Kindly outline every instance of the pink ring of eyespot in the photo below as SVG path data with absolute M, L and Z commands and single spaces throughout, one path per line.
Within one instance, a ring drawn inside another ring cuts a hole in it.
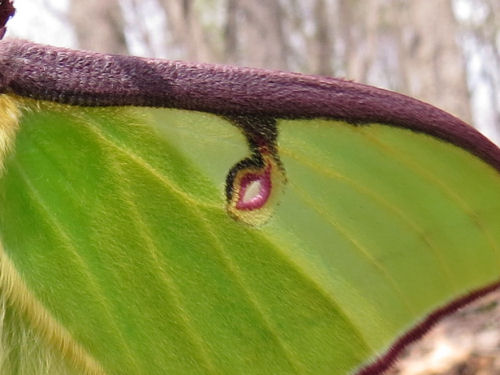
M 238 196 L 238 200 L 236 204 L 236 208 L 240 210 L 252 210 L 261 208 L 267 201 L 271 193 L 271 189 L 272 185 L 271 180 L 271 166 L 268 166 L 264 172 L 260 174 L 253 173 L 249 173 L 242 177 L 240 183 L 240 187 Z M 251 184 L 256 181 L 260 182 L 259 192 L 253 197 L 247 201 L 243 201 L 246 193 Z

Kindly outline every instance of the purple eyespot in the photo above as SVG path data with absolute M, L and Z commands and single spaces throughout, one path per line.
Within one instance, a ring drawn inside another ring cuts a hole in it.
M 258 209 L 264 206 L 268 199 L 271 193 L 272 184 L 271 179 L 271 166 L 268 166 L 263 173 L 258 174 L 254 173 L 249 173 L 242 177 L 240 183 L 240 188 L 236 208 L 240 210 L 251 210 Z

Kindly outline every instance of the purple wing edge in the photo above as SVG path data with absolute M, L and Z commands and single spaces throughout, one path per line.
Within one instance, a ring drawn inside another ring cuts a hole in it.
M 407 331 L 394 341 L 388 350 L 370 363 L 360 368 L 355 375 L 377 375 L 382 374 L 392 366 L 398 358 L 402 351 L 409 345 L 419 340 L 431 329 L 438 323 L 445 318 L 450 315 L 469 304 L 479 299 L 500 288 L 500 280 L 489 285 L 472 291 L 467 294 L 456 299 L 445 305 L 438 308 L 429 314 L 422 320 L 412 328 Z
M 469 151 L 500 171 L 500 149 L 471 126 L 451 115 L 430 105 L 404 95 L 377 88 L 340 79 L 268 70 L 209 64 L 190 64 L 184 62 L 105 54 L 40 45 L 20 40 L 0 40 L 0 92 L 10 93 L 42 100 L 49 100 L 74 105 L 97 106 L 141 106 L 168 107 L 203 111 L 223 115 L 246 115 L 276 118 L 329 118 L 343 120 L 354 124 L 381 123 L 401 127 L 428 134 L 454 144 Z
M 93 106 L 146 106 L 175 108 L 202 111 L 226 116 L 243 115 L 271 118 L 327 118 L 341 120 L 357 125 L 380 123 L 409 129 L 430 135 L 463 148 L 481 159 L 500 172 L 500 149 L 471 126 L 451 115 L 428 104 L 400 94 L 377 88 L 340 79 L 268 70 L 208 64 L 192 64 L 178 61 L 103 54 L 41 45 L 19 40 L 0 41 L 0 93 L 9 93 L 40 100 L 48 100 L 72 105 Z M 436 323 L 457 310 L 500 287 L 500 280 L 489 285 L 472 291 L 435 310 L 397 339 L 389 349 L 370 363 L 358 370 L 357 375 L 379 375 L 391 366 L 405 347 L 421 338 Z

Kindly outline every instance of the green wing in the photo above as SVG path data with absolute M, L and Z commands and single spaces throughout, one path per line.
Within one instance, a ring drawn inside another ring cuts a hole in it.
M 5 97 L 21 109 L 20 129 L 5 161 L 5 170 L 0 180 L 1 283 L 5 316 L 2 332 L 1 373 L 94 374 L 348 374 L 387 351 L 391 344 L 436 309 L 455 299 L 493 284 L 500 279 L 500 173 L 490 165 L 457 146 L 420 133 L 381 124 L 356 126 L 340 121 L 316 119 L 300 120 L 277 119 L 279 165 L 273 183 L 281 183 L 263 218 L 251 211 L 229 214 L 225 191 L 227 171 L 251 154 L 244 133 L 226 118 L 195 111 L 130 107 L 84 108 Z

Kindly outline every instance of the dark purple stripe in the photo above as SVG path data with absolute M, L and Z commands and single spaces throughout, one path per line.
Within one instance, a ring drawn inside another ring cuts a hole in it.
M 492 292 L 500 287 L 500 280 L 486 287 L 473 291 L 466 295 L 453 301 L 429 314 L 425 319 L 403 335 L 386 351 L 387 352 L 372 363 L 364 367 L 355 374 L 357 375 L 377 375 L 381 374 L 389 368 L 395 361 L 403 350 L 410 344 L 418 340 L 436 324 L 446 317 L 474 301 Z
M 455 144 L 470 151 L 500 171 L 500 149 L 470 126 L 456 118 L 430 105 L 397 93 L 338 79 L 281 72 L 219 65 L 195 64 L 174 61 L 102 54 L 51 47 L 28 42 L 7 40 L 0 42 L 0 92 L 12 92 L 18 95 L 76 105 L 98 106 L 125 105 L 170 107 L 203 111 L 226 115 L 247 115 L 277 118 L 305 118 L 322 117 L 340 119 L 359 124 L 377 122 L 407 128 L 426 133 Z

